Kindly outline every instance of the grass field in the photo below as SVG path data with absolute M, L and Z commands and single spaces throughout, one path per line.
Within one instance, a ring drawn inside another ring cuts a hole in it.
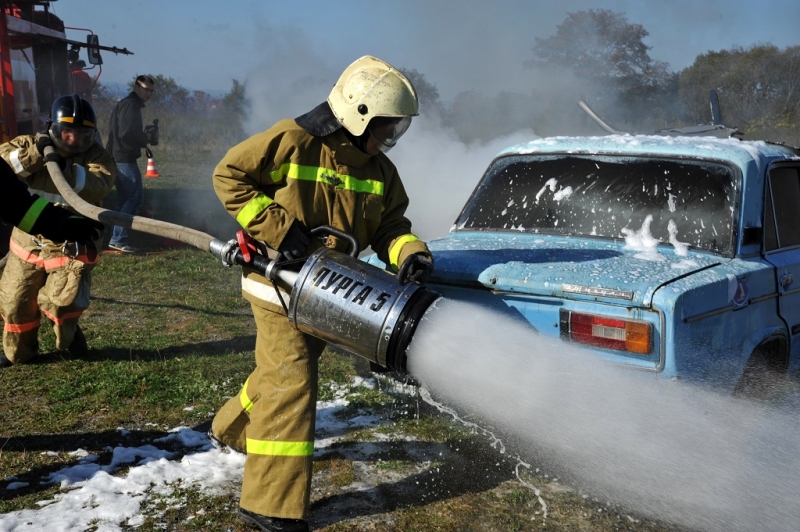
M 93 274 L 92 304 L 81 320 L 91 351 L 82 359 L 55 350 L 53 333 L 46 319 L 40 333 L 41 354 L 34 363 L 0 370 L 0 503 L 0 514 L 33 508 L 67 489 L 41 479 L 75 462 L 74 450 L 84 449 L 107 463 L 115 446 L 148 444 L 180 426 L 194 427 L 208 420 L 227 399 L 236 394 L 253 367 L 254 324 L 249 306 L 240 296 L 238 269 L 226 269 L 208 253 L 188 248 L 158 249 L 160 240 L 139 236 L 152 252 L 139 256 L 105 254 Z M 367 362 L 329 348 L 321 360 L 320 402 L 345 395 L 348 405 L 336 415 L 346 421 L 369 416 L 380 421 L 368 426 L 354 423 L 316 456 L 310 522 L 315 530 L 335 531 L 388 530 L 450 531 L 473 530 L 525 531 L 530 530 L 674 530 L 566 486 L 533 465 L 519 468 L 519 460 L 500 452 L 483 431 L 465 428 L 422 401 L 418 389 L 369 372 Z M 191 486 L 179 486 L 168 499 L 153 492 L 142 506 L 143 522 L 135 527 L 122 524 L 120 530 L 174 530 L 243 531 L 249 529 L 235 517 L 238 485 L 222 495 L 205 493 Z M 161 190 L 192 190 L 194 175 L 210 175 L 211 162 L 193 166 L 165 160 L 162 177 L 147 184 L 151 199 Z M 355 377 L 366 377 L 371 386 L 354 386 Z M 5 489 L 12 479 L 27 486 L 12 490 Z M 214 234 L 223 239 L 234 235 Z M 125 467 L 115 474 L 125 476 Z

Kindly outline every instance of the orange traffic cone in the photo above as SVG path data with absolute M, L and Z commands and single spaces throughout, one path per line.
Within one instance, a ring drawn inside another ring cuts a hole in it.
M 161 177 L 157 170 L 152 152 L 148 149 L 146 149 L 147 161 L 147 165 L 145 177 L 148 178 L 156 178 Z

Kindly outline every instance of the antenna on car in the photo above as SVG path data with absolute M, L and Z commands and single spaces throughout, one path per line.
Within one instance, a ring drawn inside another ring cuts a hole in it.
M 711 136 L 719 138 L 729 138 L 743 135 L 736 127 L 726 125 L 722 123 L 720 106 L 716 90 L 711 90 L 709 95 L 710 101 L 712 120 L 711 124 L 703 124 L 695 126 L 689 126 L 669 128 L 648 132 L 643 133 L 668 136 Z M 614 128 L 597 115 L 584 100 L 579 100 L 578 105 L 593 119 L 604 129 L 611 134 L 626 135 L 632 134 Z
M 629 135 L 628 132 L 621 131 L 616 129 L 612 127 L 597 115 L 589 106 L 584 100 L 579 100 L 578 105 L 593 119 L 604 129 L 612 134 L 625 135 Z
M 721 109 L 717 92 L 713 89 L 709 91 L 709 99 L 711 114 L 711 123 L 694 126 L 689 126 L 665 129 L 656 131 L 655 134 L 671 136 L 711 136 L 721 138 L 739 137 L 743 134 L 736 127 L 725 125 L 722 120 L 722 116 Z
M 710 103 L 712 119 L 712 125 L 722 125 L 721 114 L 719 102 L 718 97 L 716 90 L 711 89 L 709 95 Z

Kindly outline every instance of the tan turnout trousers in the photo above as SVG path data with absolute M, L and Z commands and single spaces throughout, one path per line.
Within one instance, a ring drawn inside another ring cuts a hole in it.
M 0 281 L 0 306 L 4 318 L 3 347 L 5 356 L 14 364 L 23 363 L 35 357 L 38 352 L 38 333 L 42 313 L 53 322 L 57 349 L 65 350 L 72 344 L 80 316 L 89 307 L 90 298 L 91 272 L 99 257 L 95 249 L 88 250 L 84 245 L 76 249 L 72 243 L 65 248 L 63 243 L 57 243 L 44 238 L 40 235 L 33 236 L 14 227 L 10 241 L 10 253 Z M 66 249 L 74 255 L 62 253 Z
M 248 378 L 239 394 L 228 401 L 215 416 L 211 431 L 217 439 L 236 449 L 247 452 L 240 504 L 240 508 L 266 516 L 293 519 L 305 519 L 309 509 L 318 380 L 318 359 L 325 346 L 324 342 L 294 329 L 285 315 L 252 304 L 257 330 L 255 353 L 256 368 Z

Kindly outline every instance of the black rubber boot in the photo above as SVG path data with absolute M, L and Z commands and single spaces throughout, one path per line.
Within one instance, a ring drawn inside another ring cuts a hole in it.
M 239 508 L 238 515 L 240 519 L 264 532 L 309 532 L 309 526 L 304 520 L 276 518 L 264 516 Z
M 78 357 L 82 357 L 88 355 L 88 345 L 85 337 L 80 327 L 76 325 L 76 330 L 74 336 L 73 341 L 68 348 L 68 350 L 73 356 Z
M 14 365 L 5 355 L 4 353 L 0 353 L 0 369 L 8 367 Z M 34 354 L 38 354 L 39 350 L 39 344 L 38 339 L 35 342 L 32 350 Z

